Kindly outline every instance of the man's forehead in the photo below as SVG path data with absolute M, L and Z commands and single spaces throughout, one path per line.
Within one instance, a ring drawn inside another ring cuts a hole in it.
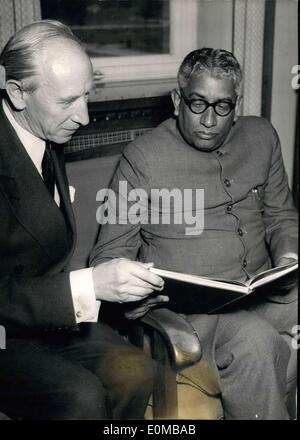
M 68 42 L 57 42 L 57 46 L 54 44 L 45 46 L 41 56 L 42 62 L 39 63 L 38 69 L 41 85 L 48 88 L 52 88 L 54 93 L 63 91 L 65 96 L 70 96 L 78 94 L 78 87 L 89 87 L 88 83 L 92 83 L 92 68 L 90 60 L 83 50 L 78 46 Z
M 64 80 L 59 80 L 44 82 L 43 86 L 44 91 L 47 95 L 52 97 L 51 99 L 55 101 L 70 101 L 75 100 L 79 97 L 89 93 L 92 87 L 93 83 L 92 77 L 83 81 L 78 78 L 75 80 L 66 81 Z
M 90 60 L 82 48 L 75 41 L 56 37 L 58 38 L 53 38 L 43 44 L 40 49 L 36 54 L 38 64 L 40 68 L 45 73 L 49 72 L 50 73 L 61 76 L 66 75 L 75 70 L 79 70 L 83 67 L 85 68 L 90 65 Z
M 70 72 L 70 65 L 63 61 L 59 59 L 58 60 L 54 60 L 50 67 L 50 72 L 54 74 L 55 77 L 59 77 L 59 78 L 69 74 Z
M 215 97 L 213 98 L 221 99 L 227 97 L 235 97 L 235 85 L 233 79 L 225 77 L 221 78 L 220 77 L 216 77 L 208 73 L 204 73 L 200 74 L 200 75 L 196 73 L 191 76 L 189 81 L 185 90 L 189 95 L 194 94 L 206 97 L 212 95 Z

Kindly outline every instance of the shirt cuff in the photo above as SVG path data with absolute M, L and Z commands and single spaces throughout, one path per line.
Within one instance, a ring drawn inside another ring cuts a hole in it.
M 292 258 L 296 260 L 298 260 L 298 255 L 296 253 L 292 252 L 288 252 L 280 256 L 280 258 Z
M 70 284 L 72 297 L 73 301 L 76 323 L 85 322 L 96 322 L 98 319 L 99 310 L 100 306 L 100 301 L 96 300 L 93 281 L 92 272 L 93 268 L 87 268 L 70 272 Z

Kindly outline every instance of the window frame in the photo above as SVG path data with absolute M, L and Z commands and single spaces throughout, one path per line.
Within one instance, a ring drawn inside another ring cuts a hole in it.
M 118 57 L 91 57 L 93 65 L 95 71 L 101 72 L 105 77 L 98 82 L 106 83 L 106 87 L 113 84 L 138 81 L 149 81 L 149 82 L 176 78 L 178 68 L 184 56 L 189 52 L 197 47 L 197 28 L 198 6 L 198 0 L 170 0 L 170 53 L 166 54 Z

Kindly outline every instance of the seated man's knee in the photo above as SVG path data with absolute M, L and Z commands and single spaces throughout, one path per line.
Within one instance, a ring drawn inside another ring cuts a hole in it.
M 156 364 L 148 355 L 128 344 L 128 345 L 115 347 L 105 354 L 105 375 L 107 383 L 117 388 L 122 392 L 138 392 L 142 389 L 149 389 L 149 393 L 151 391 L 156 373 Z
M 225 344 L 221 344 L 217 351 L 217 363 L 219 368 L 224 368 L 230 365 L 233 360 L 241 361 L 245 359 L 248 365 L 251 363 L 259 364 L 260 362 L 266 366 L 269 364 L 287 366 L 290 356 L 290 350 L 289 346 L 283 337 L 279 334 L 275 328 L 264 319 L 260 317 L 254 312 L 245 312 L 239 314 L 240 325 L 238 330 Z M 231 317 L 234 319 L 234 315 Z
M 265 320 L 253 313 L 251 313 L 252 316 L 248 318 L 242 330 L 243 338 L 246 350 L 248 350 L 252 355 L 265 362 L 269 359 L 272 362 L 278 363 L 282 362 L 287 364 L 290 356 L 290 348 L 285 340 L 272 325 Z
M 74 420 L 98 420 L 110 418 L 110 408 L 106 393 L 100 381 L 96 378 L 87 378 L 87 380 L 78 381 L 74 383 L 63 392 L 63 396 L 61 400 L 61 405 L 62 409 L 61 414 L 61 419 Z

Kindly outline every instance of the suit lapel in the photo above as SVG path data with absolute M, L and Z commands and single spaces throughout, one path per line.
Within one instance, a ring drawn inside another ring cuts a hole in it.
M 57 186 L 70 228 L 67 228 L 66 222 L 63 215 L 45 186 L 43 181 L 27 153 L 3 112 L 2 107 L 2 103 L 0 103 L 0 137 L 1 141 L 0 162 L 0 186 L 14 215 L 17 219 L 36 241 L 43 247 L 44 251 L 55 266 L 58 260 L 65 259 L 70 252 L 70 242 L 74 245 L 73 241 L 74 223 L 73 216 L 70 215 L 71 207 L 68 207 L 68 199 L 62 176 L 58 161 L 56 160 L 55 170 L 57 177 Z

